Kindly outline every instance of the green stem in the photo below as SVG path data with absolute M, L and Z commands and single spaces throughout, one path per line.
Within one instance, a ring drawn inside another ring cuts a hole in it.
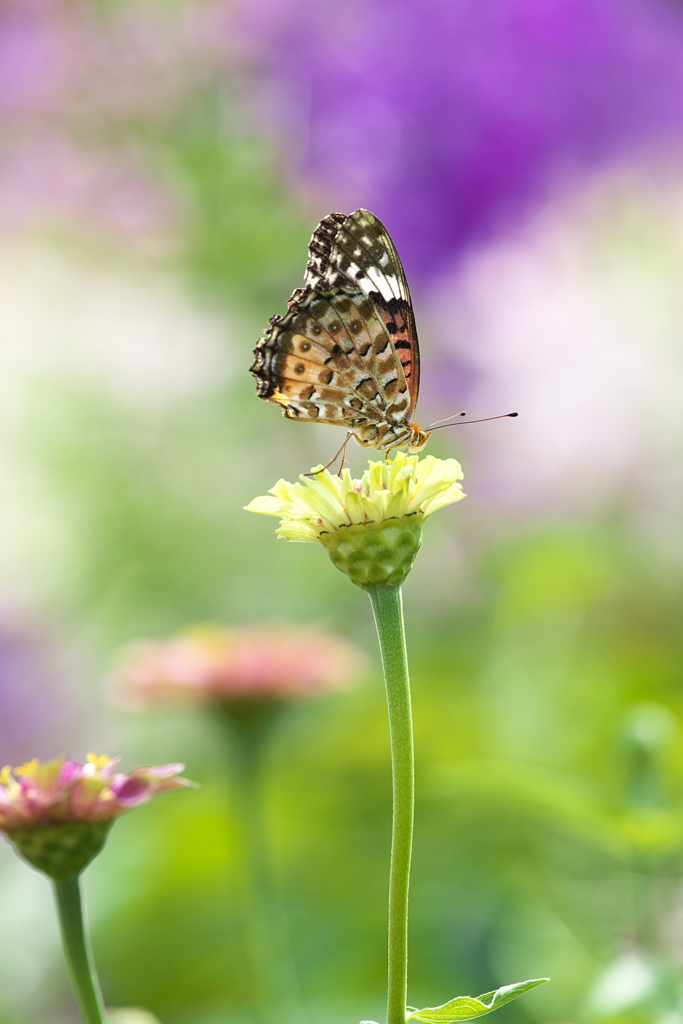
M 389 940 L 387 1024 L 406 1024 L 408 950 L 408 901 L 414 813 L 414 750 L 410 688 L 400 587 L 373 587 L 368 589 L 377 627 L 386 686 L 390 728 L 393 804 L 391 860 L 389 894 Z
M 273 879 L 268 854 L 268 843 L 263 817 L 262 773 L 263 757 L 273 722 L 281 710 L 277 705 L 260 707 L 225 709 L 224 718 L 229 726 L 232 754 L 237 866 L 243 933 L 253 1009 L 260 1024 L 282 1024 L 283 1020 L 299 1018 L 295 973 L 292 965 L 283 912 Z
M 94 968 L 89 943 L 85 933 L 82 904 L 78 874 L 74 874 L 61 881 L 54 880 L 54 889 L 66 961 L 84 1024 L 106 1024 L 106 1017 L 98 980 Z

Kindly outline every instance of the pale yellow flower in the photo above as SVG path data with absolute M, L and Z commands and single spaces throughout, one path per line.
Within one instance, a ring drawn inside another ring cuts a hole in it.
M 421 542 L 422 522 L 432 513 L 465 497 L 459 482 L 463 475 L 459 463 L 453 459 L 440 460 L 432 456 L 423 457 L 397 452 L 393 460 L 371 461 L 360 479 L 353 479 L 348 468 L 339 475 L 333 475 L 326 469 L 312 471 L 312 475 L 302 475 L 295 484 L 280 479 L 267 495 L 255 498 L 245 509 L 261 514 L 278 516 L 281 521 L 276 533 L 282 538 L 292 541 L 322 543 L 336 566 L 360 586 L 399 585 L 407 575 Z
M 359 480 L 352 478 L 347 468 L 338 477 L 325 470 L 301 477 L 295 484 L 280 479 L 267 495 L 255 498 L 245 509 L 249 511 L 281 517 L 281 523 L 276 533 L 289 541 L 320 541 L 322 535 L 344 527 L 401 518 L 416 514 L 424 518 L 465 496 L 459 482 L 463 476 L 460 464 L 454 459 L 441 460 L 431 456 L 424 457 L 398 452 L 392 460 L 372 461 Z

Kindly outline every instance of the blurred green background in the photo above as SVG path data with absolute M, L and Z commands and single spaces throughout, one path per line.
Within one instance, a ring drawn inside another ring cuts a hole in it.
M 275 407 L 256 400 L 248 369 L 259 333 L 301 281 L 310 231 L 329 210 L 369 207 L 387 223 L 410 276 L 422 345 L 421 425 L 466 408 L 471 417 L 519 410 L 520 418 L 439 432 L 428 452 L 462 461 L 468 499 L 429 520 L 422 552 L 404 589 L 415 706 L 418 802 L 412 893 L 410 1001 L 418 1007 L 548 974 L 553 982 L 498 1012 L 501 1023 L 672 1024 L 683 1020 L 682 496 L 683 9 L 677 0 L 506 0 L 348 5 L 306 2 L 9 0 L 0 13 L 0 758 L 10 765 L 63 752 L 123 754 L 124 766 L 182 760 L 201 790 L 163 798 L 123 819 L 84 879 L 107 1004 L 145 1006 L 167 1024 L 249 1023 L 233 870 L 234 828 L 223 736 L 208 717 L 165 710 L 136 715 L 114 707 L 105 682 L 122 644 L 198 622 L 312 624 L 334 629 L 368 652 L 371 670 L 356 689 L 292 709 L 269 750 L 266 810 L 274 868 L 282 888 L 305 1020 L 321 1024 L 383 1018 L 390 778 L 386 712 L 369 604 L 314 546 L 275 542 L 273 522 L 241 511 L 250 498 L 330 457 L 340 440 L 333 429 L 284 422 Z M 0 1023 L 62 1024 L 76 1020 L 45 879 L 24 867 L 4 843 L 0 849 Z M 367 454 L 352 450 L 351 469 L 360 475 Z

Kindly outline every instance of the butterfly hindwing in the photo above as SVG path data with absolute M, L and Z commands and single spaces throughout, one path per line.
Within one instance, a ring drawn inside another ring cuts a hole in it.
M 334 292 L 306 291 L 290 300 L 289 312 L 272 325 L 266 343 L 258 351 L 254 370 L 259 370 L 258 394 L 282 404 L 286 417 L 340 424 L 354 430 L 359 423 L 380 422 L 390 407 L 393 416 L 406 413 L 409 403 L 405 378 L 397 362 L 391 338 L 381 315 L 368 298 L 359 292 L 338 288 Z

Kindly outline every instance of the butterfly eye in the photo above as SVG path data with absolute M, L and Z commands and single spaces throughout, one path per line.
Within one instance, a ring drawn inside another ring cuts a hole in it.
M 334 334 L 338 333 L 341 329 L 341 323 L 334 321 L 329 326 L 329 331 Z
M 349 323 L 349 329 L 351 333 L 356 334 L 360 332 L 362 328 L 362 324 L 360 320 L 355 319 Z
M 311 329 L 313 334 L 317 336 L 321 334 L 322 333 L 322 329 L 319 325 L 315 324 L 316 325 L 313 325 Z
M 309 342 L 303 342 L 300 346 L 301 351 L 306 352 L 310 351 L 311 345 Z
M 296 364 L 295 371 L 297 374 L 301 374 L 305 372 L 305 365 L 302 363 Z

